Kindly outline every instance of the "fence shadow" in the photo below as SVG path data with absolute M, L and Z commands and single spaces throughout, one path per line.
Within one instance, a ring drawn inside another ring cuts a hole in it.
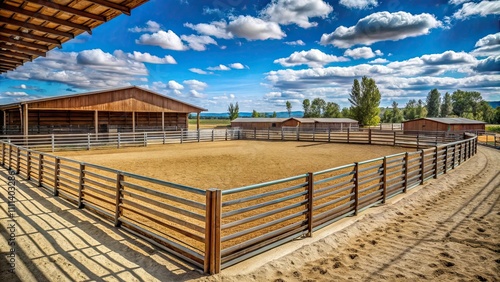
M 2 253 L 0 281 L 20 281 L 27 277 L 34 277 L 39 281 L 48 281 L 55 278 L 71 281 L 93 281 L 107 279 L 122 281 L 140 281 L 156 279 L 162 281 L 183 281 L 202 277 L 206 275 L 194 267 L 167 253 L 161 251 L 144 241 L 136 238 L 85 210 L 75 210 L 73 205 L 58 197 L 54 197 L 44 188 L 40 188 L 16 176 L 16 238 L 17 242 L 16 251 L 17 265 L 24 265 L 23 269 L 30 273 L 9 273 L 6 267 L 7 261 L 3 259 L 7 255 Z M 0 201 L 7 203 L 7 182 L 8 172 L 4 169 L 0 169 Z M 6 205 L 2 205 L 0 209 L 0 218 L 4 223 L 8 219 Z M 9 235 L 3 224 L 0 227 L 0 233 L 6 240 Z

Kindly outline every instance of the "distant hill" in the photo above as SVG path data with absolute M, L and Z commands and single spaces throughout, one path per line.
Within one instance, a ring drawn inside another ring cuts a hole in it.
M 227 113 L 218 113 L 202 112 L 200 116 L 200 118 L 205 119 L 211 119 L 209 118 L 218 119 L 222 119 L 229 118 L 229 114 Z M 291 117 L 303 117 L 303 112 L 301 111 L 292 111 L 291 113 Z M 252 112 L 240 112 L 238 117 L 248 118 L 252 116 Z M 289 117 L 288 112 L 284 111 L 286 112 L 277 112 L 277 117 L 280 118 L 287 118 Z M 272 116 L 273 112 L 265 112 L 266 116 L 268 117 Z
M 495 108 L 500 106 L 500 101 L 488 101 L 488 103 L 489 103 L 491 107 L 495 109 Z

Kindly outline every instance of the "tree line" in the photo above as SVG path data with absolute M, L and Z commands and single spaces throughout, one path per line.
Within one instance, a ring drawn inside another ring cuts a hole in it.
M 477 120 L 498 124 L 500 123 L 500 107 L 493 109 L 488 102 L 484 101 L 480 93 L 475 91 L 467 91 L 457 90 L 450 95 L 447 91 L 441 99 L 441 93 L 436 89 L 432 89 L 428 94 L 425 103 L 422 100 L 410 99 L 403 108 L 400 108 L 397 102 L 393 101 L 391 107 L 384 108 L 382 115 L 380 105 L 381 95 L 374 79 L 363 76 L 361 81 L 354 79 L 348 101 L 352 104 L 349 108 L 341 108 L 336 102 L 328 102 L 320 98 L 314 98 L 312 101 L 308 99 L 304 99 L 302 103 L 304 113 L 303 118 L 351 118 L 357 120 L 361 126 L 377 125 L 381 122 L 386 123 L 399 123 L 405 120 L 409 120 L 427 117 L 460 117 Z M 231 103 L 228 108 L 231 121 L 238 116 L 238 102 L 235 106 Z M 287 100 L 285 105 L 290 117 L 292 108 L 292 104 Z M 266 117 L 266 115 L 253 110 L 252 117 Z M 271 117 L 276 117 L 275 111 Z

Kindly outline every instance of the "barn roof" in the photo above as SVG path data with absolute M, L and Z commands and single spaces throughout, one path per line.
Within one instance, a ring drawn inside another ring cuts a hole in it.
M 246 122 L 250 123 L 269 122 L 274 122 L 272 123 L 280 122 L 284 122 L 288 120 L 296 120 L 300 122 L 301 123 L 358 123 L 358 121 L 352 119 L 346 118 L 297 118 L 294 117 L 290 118 L 238 118 L 232 121 L 233 122 Z
M 155 95 L 161 98 L 166 99 L 185 105 L 194 109 L 195 110 L 203 111 L 207 111 L 207 109 L 202 108 L 179 100 L 166 96 L 160 94 L 137 86 L 130 86 L 126 87 L 110 89 L 82 93 L 69 95 L 57 96 L 39 99 L 30 100 L 3 105 L 0 105 L 0 110 L 4 110 L 18 107 L 25 104 L 35 104 L 52 101 L 63 100 L 71 98 L 76 98 L 88 96 L 97 95 L 109 92 L 117 92 L 132 89 L 137 89 L 145 92 L 149 94 Z
M 40 56 L 45 56 L 47 52 L 57 47 L 61 47 L 63 43 L 68 41 L 85 32 L 91 34 L 94 28 L 122 14 L 131 15 L 131 10 L 149 0 L 28 0 L 2 0 L 0 4 L 0 73 L 13 70 L 19 66 Z
M 404 123 L 418 120 L 428 120 L 440 123 L 447 124 L 486 124 L 486 122 L 468 119 L 466 118 L 441 118 L 430 117 L 426 118 L 422 118 L 406 121 L 404 121 Z

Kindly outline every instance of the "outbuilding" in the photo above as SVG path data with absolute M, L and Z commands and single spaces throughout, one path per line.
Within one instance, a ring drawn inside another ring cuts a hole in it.
M 97 133 L 120 132 L 152 131 L 175 130 L 188 127 L 188 114 L 197 112 L 198 120 L 197 124 L 199 129 L 199 113 L 207 110 L 136 86 L 129 87 L 41 99 L 27 101 L 4 105 L 0 106 L 4 134 L 25 134 L 78 133 Z
M 330 130 L 337 131 L 358 130 L 359 126 L 358 121 L 347 118 L 237 118 L 231 122 L 231 127 L 238 127 L 244 129 L 276 129 L 296 127 L 305 130 Z
M 420 118 L 403 122 L 404 130 L 405 132 L 420 131 L 433 131 L 452 132 L 475 131 L 484 131 L 486 123 L 482 121 L 473 120 L 465 118 Z

